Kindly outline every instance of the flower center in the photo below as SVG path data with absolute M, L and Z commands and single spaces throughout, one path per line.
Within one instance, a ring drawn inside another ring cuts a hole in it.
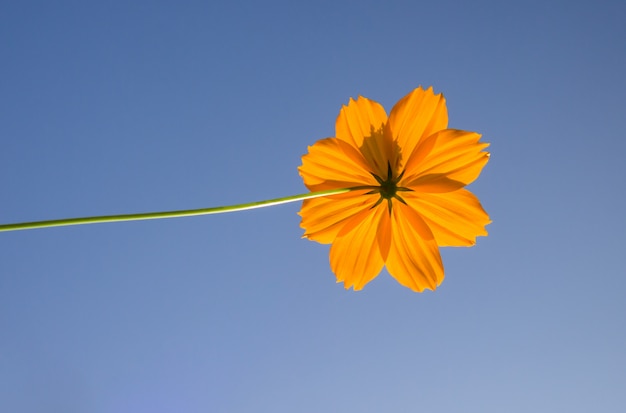
M 380 183 L 380 187 L 379 192 L 381 197 L 385 199 L 389 199 L 394 197 L 396 194 L 398 188 L 396 182 L 393 181 L 388 178 L 387 180 Z
M 393 176 L 393 170 L 389 162 L 388 163 L 387 179 L 384 179 L 373 173 L 371 173 L 378 183 L 379 187 L 369 187 L 373 189 L 367 194 L 373 194 L 377 193 L 381 196 L 372 208 L 378 206 L 383 200 L 387 200 L 389 213 L 391 213 L 392 207 L 392 199 L 396 199 L 405 204 L 407 203 L 398 195 L 398 192 L 405 191 L 411 191 L 411 189 L 398 186 L 398 183 L 401 179 L 404 173 L 404 171 L 396 177 Z

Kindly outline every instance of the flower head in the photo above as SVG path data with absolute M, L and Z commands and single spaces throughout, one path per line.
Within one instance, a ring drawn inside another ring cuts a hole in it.
M 399 283 L 415 291 L 434 290 L 445 277 L 438 246 L 474 246 L 476 237 L 488 235 L 484 227 L 491 222 L 477 198 L 464 187 L 476 179 L 489 158 L 489 153 L 482 150 L 489 144 L 480 142 L 480 134 L 447 128 L 448 116 L 443 94 L 435 95 L 432 88 L 425 90 L 419 87 L 400 100 L 393 108 L 388 118 L 383 106 L 362 96 L 342 108 L 336 122 L 336 136 L 320 140 L 308 148 L 308 154 L 303 157 L 299 172 L 310 191 L 318 191 L 342 188 L 352 188 L 351 192 L 305 200 L 300 212 L 305 238 L 330 245 L 330 265 L 339 282 L 344 282 L 344 287 L 359 290 L 378 275 L 384 266 Z

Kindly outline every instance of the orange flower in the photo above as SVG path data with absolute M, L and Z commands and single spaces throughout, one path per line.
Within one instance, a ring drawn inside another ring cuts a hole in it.
M 415 291 L 434 290 L 445 277 L 438 246 L 474 246 L 476 237 L 488 235 L 485 226 L 491 222 L 476 196 L 464 188 L 476 179 L 489 158 L 489 153 L 482 150 L 489 145 L 479 141 L 481 134 L 447 128 L 448 118 L 444 96 L 419 87 L 400 100 L 393 108 L 389 118 L 380 103 L 360 97 L 342 108 L 336 122 L 336 137 L 323 139 L 308 148 L 308 154 L 303 157 L 299 171 L 309 191 L 318 191 L 341 188 L 353 188 L 351 192 L 305 200 L 300 212 L 305 238 L 330 245 L 330 265 L 339 282 L 344 282 L 344 287 L 359 290 L 378 275 L 384 266 L 399 283 Z

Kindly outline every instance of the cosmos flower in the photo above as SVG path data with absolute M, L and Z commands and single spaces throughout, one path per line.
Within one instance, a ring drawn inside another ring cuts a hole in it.
M 488 235 L 485 226 L 491 222 L 477 198 L 464 187 L 476 179 L 489 158 L 489 153 L 482 150 L 489 145 L 479 141 L 481 134 L 448 128 L 448 113 L 443 95 L 419 87 L 400 100 L 393 108 L 388 118 L 383 106 L 362 96 L 342 108 L 336 122 L 335 137 L 323 139 L 308 148 L 299 171 L 308 189 L 312 191 L 352 188 L 350 192 L 305 200 L 300 211 L 305 238 L 330 245 L 330 264 L 338 282 L 343 282 L 345 287 L 360 290 L 380 273 L 383 267 L 401 284 L 415 291 L 434 290 L 443 281 L 444 273 L 439 246 L 474 246 L 476 237 Z

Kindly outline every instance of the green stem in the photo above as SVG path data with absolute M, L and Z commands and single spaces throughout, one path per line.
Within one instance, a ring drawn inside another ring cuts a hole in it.
M 271 206 L 314 198 L 343 193 L 353 190 L 352 188 L 342 188 L 297 195 L 261 201 L 242 204 L 209 208 L 186 210 L 129 214 L 75 218 L 8 224 L 0 225 L 0 232 L 62 226 L 78 225 L 109 222 L 132 221 L 206 215 L 240 211 Z

